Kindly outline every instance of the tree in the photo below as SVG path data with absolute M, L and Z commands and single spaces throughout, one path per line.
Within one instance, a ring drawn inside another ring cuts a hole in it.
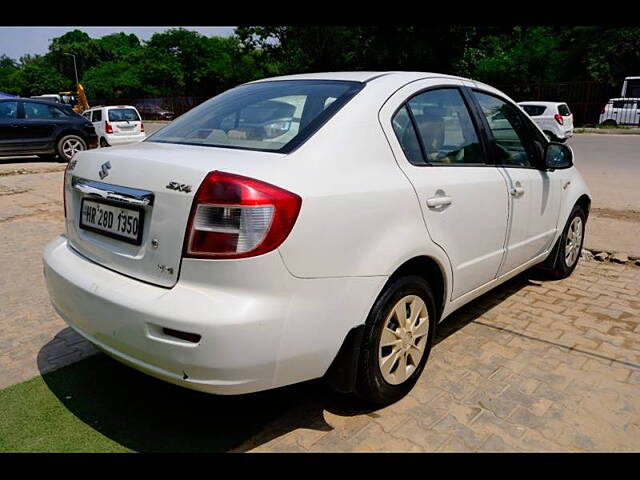
M 146 92 L 141 81 L 138 69 L 133 68 L 129 63 L 123 62 L 111 61 L 103 63 L 98 66 L 91 69 L 83 76 L 83 85 L 93 98 L 98 98 L 107 100 L 144 95 Z
M 611 83 L 622 80 L 626 76 L 640 75 L 640 27 L 627 27 L 625 28 L 607 28 L 594 38 L 587 48 L 585 55 L 585 64 L 590 76 L 594 79 Z
M 52 40 L 47 57 L 48 61 L 62 74 L 70 78 L 75 78 L 73 58 L 66 54 L 71 54 L 75 55 L 78 76 L 81 77 L 86 71 L 95 66 L 108 59 L 108 54 L 100 43 L 84 32 L 76 29 Z
M 0 58 L 0 91 L 7 93 L 14 93 L 15 86 L 13 84 L 13 77 L 18 71 L 19 67 L 18 63 L 14 60 L 3 54 Z
M 74 83 L 71 79 L 59 73 L 46 56 L 31 56 L 22 59 L 20 68 L 10 76 L 10 80 L 13 89 L 12 93 L 18 94 L 22 96 L 28 96 L 39 95 L 49 93 L 56 93 L 68 89 Z

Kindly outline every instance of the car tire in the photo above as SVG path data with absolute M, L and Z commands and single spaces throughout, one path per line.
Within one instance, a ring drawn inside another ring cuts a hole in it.
M 570 214 L 564 229 L 555 246 L 550 256 L 554 260 L 548 272 L 551 277 L 555 279 L 562 279 L 571 275 L 578 263 L 582 249 L 584 238 L 586 219 L 586 215 L 582 207 L 576 205 Z
M 57 151 L 59 156 L 62 161 L 68 162 L 72 158 L 74 154 L 80 151 L 86 150 L 87 148 L 86 142 L 80 137 L 76 135 L 65 135 L 58 140 L 57 147 Z
M 104 137 L 101 137 L 100 140 L 99 145 L 100 143 L 100 148 L 105 148 L 110 146 Z
M 610 119 L 603 121 L 601 125 L 606 126 L 617 126 L 617 122 L 614 120 Z
M 430 352 L 434 336 L 436 323 L 436 310 L 433 291 L 428 282 L 422 277 L 412 275 L 398 278 L 388 285 L 376 300 L 365 324 L 358 363 L 358 374 L 356 382 L 356 395 L 368 403 L 379 405 L 386 405 L 397 401 L 403 397 L 412 389 L 424 368 Z M 384 342 L 395 342 L 395 345 L 384 345 Z M 415 322 L 410 321 L 415 316 Z
M 554 142 L 556 142 L 558 139 L 552 132 L 548 131 L 543 131 L 544 134 L 548 137 L 549 141 Z

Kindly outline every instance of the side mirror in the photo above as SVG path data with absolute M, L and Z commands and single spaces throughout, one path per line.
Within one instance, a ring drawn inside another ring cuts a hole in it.
M 551 142 L 547 145 L 544 157 L 544 166 L 546 170 L 565 169 L 573 167 L 573 152 L 571 148 L 563 144 Z

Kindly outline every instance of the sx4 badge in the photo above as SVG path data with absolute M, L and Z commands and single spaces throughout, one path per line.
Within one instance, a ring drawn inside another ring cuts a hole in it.
M 191 185 L 181 184 L 180 183 L 171 181 L 166 186 L 167 189 L 175 190 L 176 191 L 188 193 L 192 190 L 192 186 Z

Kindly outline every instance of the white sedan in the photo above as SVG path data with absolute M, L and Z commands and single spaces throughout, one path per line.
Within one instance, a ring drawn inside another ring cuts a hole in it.
M 65 232 L 44 250 L 44 271 L 53 305 L 71 327 L 112 357 L 151 375 L 188 388 L 219 394 L 237 394 L 269 389 L 323 376 L 337 391 L 352 392 L 378 405 L 393 402 L 409 392 L 424 369 L 438 323 L 465 304 L 530 267 L 543 265 L 555 279 L 570 275 L 578 261 L 591 200 L 588 189 L 573 163 L 571 148 L 551 142 L 511 99 L 488 85 L 442 74 L 406 72 L 356 72 L 297 75 L 266 79 L 238 86 L 203 103 L 139 144 L 81 152 L 70 162 L 64 178 Z

